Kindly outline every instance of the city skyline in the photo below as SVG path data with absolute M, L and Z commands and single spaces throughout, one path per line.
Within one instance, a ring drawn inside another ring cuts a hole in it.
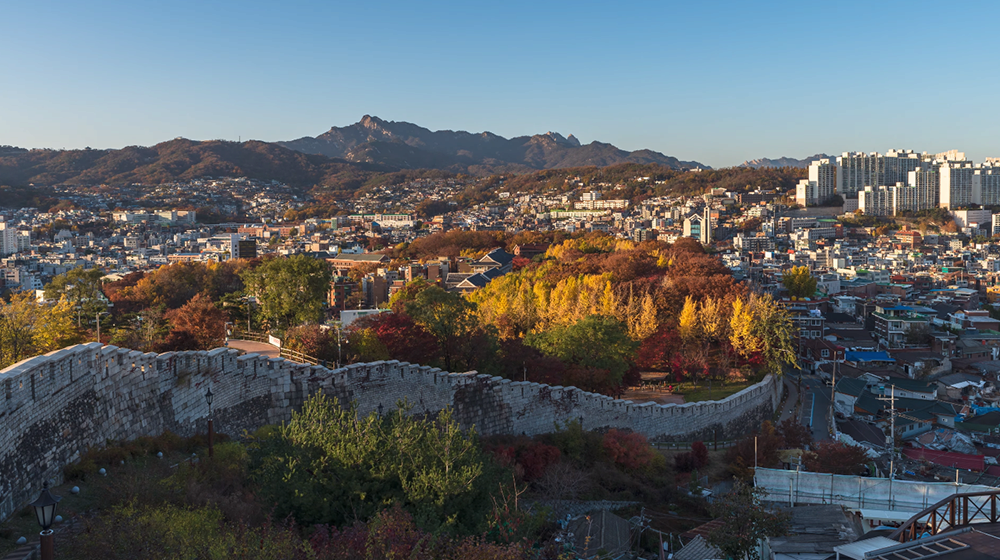
M 977 54 L 995 51 L 997 38 L 968 32 L 968 15 L 986 20 L 999 9 L 985 2 L 946 12 L 927 2 L 885 7 L 850 2 L 834 9 L 775 1 L 763 8 L 728 2 L 711 6 L 635 3 L 625 6 L 508 3 L 498 7 L 438 3 L 416 7 L 399 3 L 343 6 L 302 2 L 283 5 L 179 2 L 153 8 L 108 1 L 85 4 L 13 5 L 0 26 L 0 47 L 21 55 L 0 60 L 0 70 L 13 84 L 0 93 L 0 143 L 32 148 L 109 148 L 153 144 L 173 138 L 285 141 L 356 122 L 364 113 L 439 130 L 489 131 L 507 137 L 554 131 L 633 150 L 646 148 L 720 168 L 756 158 L 910 148 L 936 152 L 959 148 L 976 161 L 1000 154 L 1000 148 L 990 132 L 1000 121 L 988 108 L 997 78 L 981 69 Z M 935 28 L 934 41 L 905 30 Z M 874 72 L 870 68 L 893 61 L 894 73 Z M 934 80 L 916 80 L 925 71 L 940 76 Z M 926 116 L 951 107 L 944 118 Z

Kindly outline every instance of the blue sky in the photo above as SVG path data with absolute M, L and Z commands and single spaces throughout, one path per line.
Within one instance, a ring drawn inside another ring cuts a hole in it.
M 0 21 L 0 144 L 58 148 L 146 146 L 175 137 L 286 140 L 357 122 L 364 113 L 436 129 L 487 130 L 508 137 L 552 130 L 633 150 L 645 148 L 718 167 L 756 158 L 907 148 L 933 152 L 961 148 L 976 160 L 1000 155 L 999 73 L 995 63 L 1000 41 L 991 24 L 1000 16 L 1000 3 L 880 2 L 542 2 L 416 2 L 110 1 L 40 1 L 3 3 Z

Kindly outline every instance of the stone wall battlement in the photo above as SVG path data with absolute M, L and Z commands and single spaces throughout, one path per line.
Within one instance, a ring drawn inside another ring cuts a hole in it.
M 206 431 L 209 412 L 205 394 L 211 386 L 216 430 L 238 438 L 264 425 L 287 421 L 309 396 L 320 391 L 345 403 L 355 403 L 361 415 L 405 401 L 413 413 L 434 413 L 451 406 L 459 423 L 483 434 L 539 434 L 553 431 L 559 423 L 578 419 L 586 429 L 627 429 L 642 433 L 655 442 L 739 437 L 772 415 L 780 398 L 780 382 L 773 376 L 723 400 L 675 405 L 639 404 L 577 389 L 504 379 L 475 372 L 451 373 L 436 368 L 394 361 L 354 364 L 333 370 L 229 349 L 153 354 L 89 342 L 31 358 L 0 371 L 0 520 L 36 496 L 44 479 L 61 479 L 62 468 L 79 459 L 89 447 L 172 431 L 184 436 Z

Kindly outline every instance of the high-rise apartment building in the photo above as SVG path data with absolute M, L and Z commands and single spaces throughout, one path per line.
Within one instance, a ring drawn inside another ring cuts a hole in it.
M 980 200 L 979 204 L 983 206 L 996 206 L 1000 205 L 1000 163 L 995 164 L 989 162 L 978 166 L 978 171 L 980 183 Z
M 867 186 L 857 193 L 859 205 L 859 209 L 866 215 L 881 216 L 890 216 L 895 214 L 895 198 L 894 187 L 879 186 L 875 187 Z
M 824 203 L 838 193 L 838 165 L 829 159 L 821 159 L 811 163 L 808 169 L 808 179 L 800 181 L 796 188 L 796 202 L 802 206 L 812 206 Z
M 939 168 L 940 174 L 940 187 L 939 206 L 948 209 L 964 208 L 974 204 L 978 204 L 981 200 L 980 180 L 977 168 L 970 162 L 947 161 L 942 163 Z
M 938 207 L 940 196 L 940 173 L 936 162 L 925 163 L 908 173 L 907 184 L 912 188 L 916 189 L 914 195 L 917 199 L 915 210 L 920 210 L 934 208 Z
M 19 251 L 18 236 L 17 230 L 10 227 L 10 225 L 5 222 L 0 221 L 0 255 L 10 255 Z
M 882 155 L 875 153 L 866 154 L 862 152 L 845 152 L 836 159 L 838 173 L 837 184 L 838 193 L 845 197 L 854 197 L 867 186 L 883 184 L 882 177 Z

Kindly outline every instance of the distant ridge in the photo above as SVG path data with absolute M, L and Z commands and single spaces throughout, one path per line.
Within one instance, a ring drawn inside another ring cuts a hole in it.
M 774 159 L 764 158 L 749 160 L 742 163 L 737 167 L 748 167 L 756 169 L 761 168 L 793 167 L 798 168 L 803 168 L 807 167 L 813 162 L 821 159 L 834 157 L 824 154 L 818 154 L 802 159 L 798 159 L 787 157 L 782 157 Z
M 697 162 L 684 161 L 650 150 L 626 151 L 609 144 L 598 142 L 583 145 L 572 135 L 564 136 L 556 132 L 507 139 L 490 132 L 473 133 L 447 130 L 433 131 L 408 122 L 387 121 L 366 114 L 359 122 L 345 127 L 335 127 L 316 137 L 305 137 L 276 144 L 296 151 L 342 159 L 353 162 L 376 164 L 407 169 L 430 168 L 469 173 L 514 172 L 585 166 L 607 166 L 622 163 L 653 163 L 679 170 L 709 167 Z

